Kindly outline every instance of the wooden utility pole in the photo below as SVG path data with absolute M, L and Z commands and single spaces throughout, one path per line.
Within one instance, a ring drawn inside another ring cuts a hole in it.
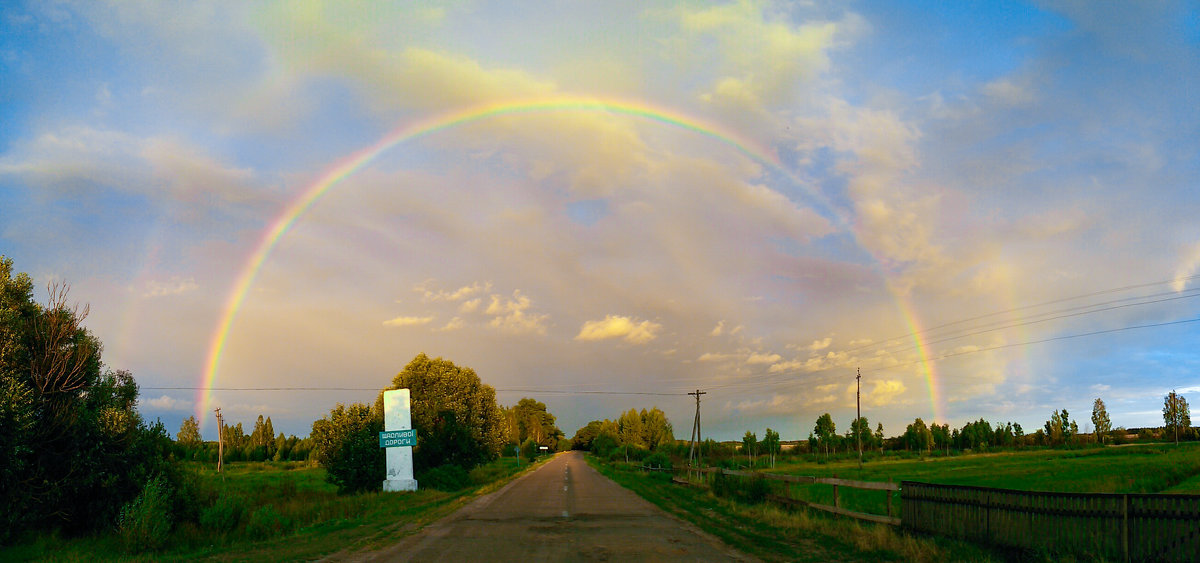
M 696 397 L 696 409 L 692 433 L 691 444 L 689 450 L 689 466 L 695 465 L 699 460 L 699 455 L 697 451 L 697 444 L 702 440 L 701 436 L 700 409 L 700 396 L 707 393 L 698 389 L 694 392 L 688 393 L 688 395 L 692 395 Z M 696 453 L 695 458 L 695 463 L 693 460 L 693 453 Z
M 856 419 L 852 427 L 856 437 L 858 452 L 858 464 L 861 472 L 862 466 L 862 456 L 861 429 L 857 427 L 861 420 L 861 368 L 857 368 L 856 383 L 857 383 L 856 398 Z
M 218 465 L 217 470 L 219 474 L 222 468 L 223 454 L 223 420 L 219 407 L 215 409 L 216 418 L 218 426 Z

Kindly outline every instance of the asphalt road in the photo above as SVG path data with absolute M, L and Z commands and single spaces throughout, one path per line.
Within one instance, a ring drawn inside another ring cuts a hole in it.
M 581 452 L 567 452 L 492 494 L 480 498 L 448 517 L 376 555 L 373 561 L 469 561 L 473 562 L 516 561 L 753 561 L 689 524 L 669 515 L 600 474 L 586 464 Z

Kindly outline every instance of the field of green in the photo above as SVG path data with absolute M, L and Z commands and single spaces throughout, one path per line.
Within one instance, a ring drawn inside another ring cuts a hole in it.
M 471 471 L 473 486 L 454 492 L 425 490 L 409 493 L 387 493 L 377 492 L 339 496 L 335 487 L 325 481 L 325 470 L 298 462 L 248 462 L 228 463 L 220 475 L 210 463 L 190 466 L 200 480 L 201 488 L 215 494 L 224 510 L 213 511 L 218 518 L 201 518 L 201 525 L 186 523 L 176 525 L 164 550 L 150 553 L 131 553 L 115 532 L 71 538 L 53 534 L 36 535 L 0 549 L 0 561 L 191 561 L 273 561 L 310 560 L 334 555 L 381 548 L 450 513 L 476 497 L 496 489 L 532 466 L 523 462 L 518 470 L 514 458 L 503 458 Z
M 587 460 L 603 474 L 668 512 L 696 526 L 742 552 L 766 561 L 841 561 L 848 562 L 901 561 L 924 562 L 961 561 L 1004 561 L 1005 555 L 960 541 L 941 538 L 912 536 L 890 526 L 867 523 L 809 510 L 790 510 L 767 503 L 744 503 L 716 495 L 709 489 L 673 484 L 668 473 L 646 473 L 622 463 L 600 463 L 590 456 Z
M 855 459 L 847 459 L 820 464 L 808 462 L 779 464 L 768 472 L 873 481 L 911 481 L 1037 491 L 1067 492 L 1200 494 L 1200 443 L 1160 444 L 1067 450 L 1045 449 L 944 457 L 874 460 L 864 463 L 861 472 Z M 886 493 L 838 487 L 841 505 L 848 509 L 878 514 L 886 514 Z M 833 504 L 833 491 L 830 485 L 791 485 L 789 492 L 792 497 L 824 504 Z M 899 516 L 900 495 L 893 495 L 893 514 Z

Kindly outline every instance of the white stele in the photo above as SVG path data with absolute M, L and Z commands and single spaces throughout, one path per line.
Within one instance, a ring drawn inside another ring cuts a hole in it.
M 388 492 L 413 491 L 417 490 L 417 482 L 414 478 L 413 467 L 412 447 L 407 446 L 385 448 L 387 464 L 387 479 L 383 481 L 383 491 Z M 390 431 L 411 429 L 410 398 L 410 393 L 408 389 L 398 389 L 384 392 L 384 431 Z

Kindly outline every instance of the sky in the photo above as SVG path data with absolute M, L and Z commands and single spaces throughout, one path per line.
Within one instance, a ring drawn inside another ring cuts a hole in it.
M 825 411 L 843 432 L 854 418 L 859 370 L 862 415 L 897 436 L 916 418 L 959 426 L 979 418 L 1037 428 L 1063 408 L 1087 431 L 1094 399 L 1103 398 L 1115 427 L 1161 426 L 1163 396 L 1173 389 L 1200 405 L 1200 58 L 1200 8 L 1189 2 L 740 2 L 734 3 L 556 2 L 545 5 L 479 2 L 85 2 L 13 2 L 0 13 L 0 252 L 35 279 L 42 302 L 48 282 L 70 283 L 72 299 L 91 305 L 85 324 L 103 341 L 106 367 L 131 371 L 141 387 L 140 411 L 175 432 L 184 418 L 196 414 L 208 439 L 215 439 L 214 408 L 248 428 L 261 413 L 280 431 L 302 436 L 338 402 L 369 402 L 419 352 L 473 368 L 507 406 L 529 396 L 546 403 L 565 433 L 632 408 L 662 407 L 680 438 L 689 439 L 699 389 L 704 436 L 727 440 L 774 427 L 785 440 L 805 439 Z

